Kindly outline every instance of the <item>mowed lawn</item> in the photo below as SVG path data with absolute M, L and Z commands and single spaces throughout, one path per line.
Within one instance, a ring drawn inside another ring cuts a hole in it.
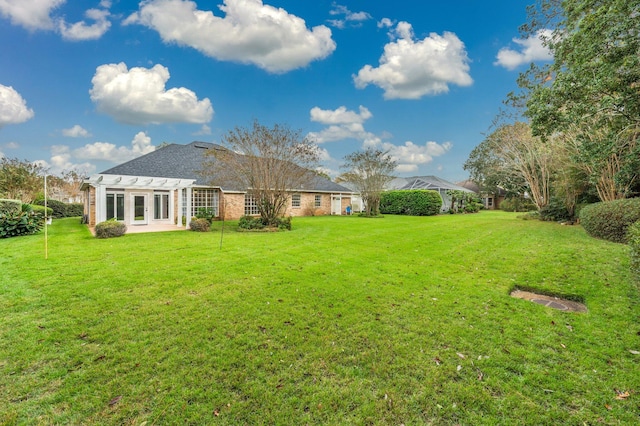
M 640 292 L 630 273 L 627 246 L 591 239 L 581 227 L 521 220 L 511 213 L 483 212 L 473 215 L 380 218 L 338 217 L 295 218 L 293 231 L 277 233 L 240 233 L 228 222 L 220 249 L 220 222 L 211 233 L 177 232 L 127 235 L 118 239 L 96 240 L 77 219 L 58 219 L 49 229 L 49 260 L 44 259 L 44 235 L 0 240 L 0 424 L 164 425 L 325 424 L 444 425 L 511 424 L 637 424 L 640 420 Z M 508 296 L 514 287 L 568 296 L 585 302 L 588 313 L 566 313 Z

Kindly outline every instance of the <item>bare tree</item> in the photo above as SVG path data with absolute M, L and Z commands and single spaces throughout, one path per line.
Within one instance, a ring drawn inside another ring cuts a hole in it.
M 226 184 L 244 190 L 255 200 L 263 222 L 266 226 L 277 224 L 277 220 L 284 215 L 291 192 L 304 190 L 318 175 L 312 171 L 317 165 L 319 157 L 318 148 L 314 141 L 302 136 L 301 131 L 277 124 L 271 128 L 261 125 L 256 119 L 249 128 L 237 127 L 221 138 L 224 149 L 214 149 L 207 152 L 208 157 L 202 174 L 213 184 Z
M 365 214 L 368 216 L 374 216 L 379 213 L 379 209 L 381 194 L 385 187 L 394 177 L 392 174 L 397 166 L 397 162 L 393 160 L 387 151 L 382 151 L 377 149 L 369 148 L 364 151 L 360 151 L 350 154 L 345 157 L 346 163 L 342 166 L 346 171 L 340 175 L 340 180 L 352 184 L 355 190 L 359 192 L 365 204 Z

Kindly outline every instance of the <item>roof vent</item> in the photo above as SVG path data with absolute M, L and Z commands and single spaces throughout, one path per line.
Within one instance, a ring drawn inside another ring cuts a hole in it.
M 193 143 L 194 147 L 204 149 L 209 149 L 209 145 L 204 143 Z

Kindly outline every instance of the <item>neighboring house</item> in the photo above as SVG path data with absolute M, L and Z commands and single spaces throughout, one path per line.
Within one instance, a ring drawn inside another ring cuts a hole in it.
M 504 200 L 506 195 L 506 191 L 502 188 L 498 188 L 498 193 L 490 193 L 482 191 L 481 190 L 478 184 L 470 180 L 466 180 L 458 183 L 458 185 L 468 189 L 476 193 L 480 197 L 481 201 L 486 209 L 491 210 L 496 210 L 500 208 L 500 203 Z
M 392 190 L 414 190 L 418 189 L 427 190 L 433 190 L 439 192 L 443 201 L 441 211 L 445 212 L 449 210 L 451 206 L 451 198 L 446 192 L 450 190 L 457 190 L 465 192 L 474 192 L 466 188 L 455 184 L 434 176 L 414 176 L 416 177 L 400 178 L 396 178 L 388 185 L 387 189 Z
M 200 175 L 207 151 L 211 149 L 226 149 L 216 144 L 200 142 L 193 142 L 187 145 L 169 144 L 152 152 L 92 176 L 85 180 L 82 186 L 85 207 L 84 212 L 88 224 L 91 228 L 97 223 L 114 218 L 128 225 L 136 226 L 174 224 L 187 227 L 200 208 L 210 208 L 216 217 L 233 220 L 245 215 L 258 215 L 256 201 L 247 194 L 247 188 L 242 188 L 233 182 L 217 182 L 214 177 L 211 184 Z M 352 191 L 321 176 L 315 176 L 309 188 L 292 189 L 286 215 L 296 216 L 330 214 L 344 214 L 346 207 L 351 204 Z

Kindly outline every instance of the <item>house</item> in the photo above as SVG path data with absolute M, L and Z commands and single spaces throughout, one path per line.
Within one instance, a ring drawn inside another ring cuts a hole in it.
M 233 182 L 217 182 L 214 177 L 209 184 L 201 175 L 206 152 L 213 149 L 226 149 L 219 145 L 202 142 L 193 142 L 187 145 L 169 144 L 152 152 L 87 178 L 82 184 L 85 218 L 90 227 L 103 221 L 114 218 L 130 226 L 167 225 L 172 224 L 187 227 L 200 208 L 212 209 L 215 217 L 234 220 L 244 215 L 258 215 L 256 200 L 247 194 L 247 188 L 242 188 Z M 351 201 L 352 191 L 323 177 L 315 175 L 308 188 L 292 189 L 286 215 L 295 216 L 327 214 L 343 214 Z
M 495 210 L 500 208 L 501 202 L 505 199 L 506 193 L 505 189 L 499 188 L 497 193 L 492 193 L 486 192 L 481 190 L 478 184 L 470 180 L 466 180 L 458 183 L 457 184 L 474 192 L 477 194 L 486 209 L 491 210 Z
M 390 190 L 415 190 L 419 189 L 424 190 L 433 190 L 439 192 L 443 201 L 441 211 L 444 212 L 448 211 L 451 207 L 451 198 L 446 192 L 450 190 L 455 190 L 472 193 L 473 191 L 435 176 L 429 175 L 431 176 L 418 176 L 403 178 L 396 178 L 391 181 L 387 188 Z

